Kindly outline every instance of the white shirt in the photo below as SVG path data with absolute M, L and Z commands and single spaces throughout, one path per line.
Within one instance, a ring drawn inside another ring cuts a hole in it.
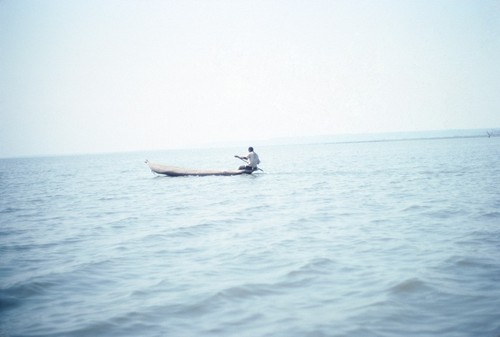
M 246 156 L 248 159 L 248 165 L 252 167 L 252 168 L 256 168 L 257 166 L 260 162 L 259 158 L 257 153 L 253 152 L 251 152 Z

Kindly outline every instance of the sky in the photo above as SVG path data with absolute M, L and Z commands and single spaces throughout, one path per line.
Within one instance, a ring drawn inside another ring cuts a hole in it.
M 224 142 L 254 141 L 286 137 L 500 127 L 500 1 L 477 0 L 247 0 L 135 0 L 43 0 L 0 0 L 0 157 L 58 154 L 96 153 L 179 148 Z

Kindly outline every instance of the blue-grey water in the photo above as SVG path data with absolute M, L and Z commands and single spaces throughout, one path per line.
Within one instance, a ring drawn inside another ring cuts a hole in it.
M 257 147 L 265 173 L 227 177 L 162 177 L 153 175 L 144 163 L 145 158 L 163 164 L 210 169 L 231 169 L 242 164 L 232 156 L 246 149 L 209 149 L 122 154 L 0 159 L 0 336 L 361 336 L 500 336 L 500 137 L 494 138 L 444 139 L 364 143 Z

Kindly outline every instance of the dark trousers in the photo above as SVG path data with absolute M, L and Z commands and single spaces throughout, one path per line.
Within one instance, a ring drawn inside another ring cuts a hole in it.
M 244 166 L 241 166 L 237 169 L 242 170 L 253 171 L 253 168 L 252 167 L 247 165 L 242 165 Z

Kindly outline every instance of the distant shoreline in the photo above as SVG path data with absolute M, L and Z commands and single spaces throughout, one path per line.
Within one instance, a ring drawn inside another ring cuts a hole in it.
M 490 135 L 492 136 L 484 135 L 475 135 L 465 136 L 467 135 L 461 136 L 440 136 L 428 137 L 406 138 L 386 139 L 364 140 L 359 140 L 345 141 L 329 142 L 324 144 L 344 144 L 365 143 L 388 142 L 395 142 L 412 141 L 433 140 L 456 139 L 480 138 L 485 138 L 500 137 L 500 134 Z
M 268 145 L 289 145 L 312 144 L 345 144 L 364 143 L 387 142 L 430 140 L 450 139 L 487 138 L 500 137 L 500 129 L 496 128 L 490 128 L 488 129 L 476 129 L 421 131 L 395 132 L 374 133 L 360 134 L 327 135 L 317 136 L 291 137 L 287 137 L 264 140 L 253 143 L 261 146 Z

